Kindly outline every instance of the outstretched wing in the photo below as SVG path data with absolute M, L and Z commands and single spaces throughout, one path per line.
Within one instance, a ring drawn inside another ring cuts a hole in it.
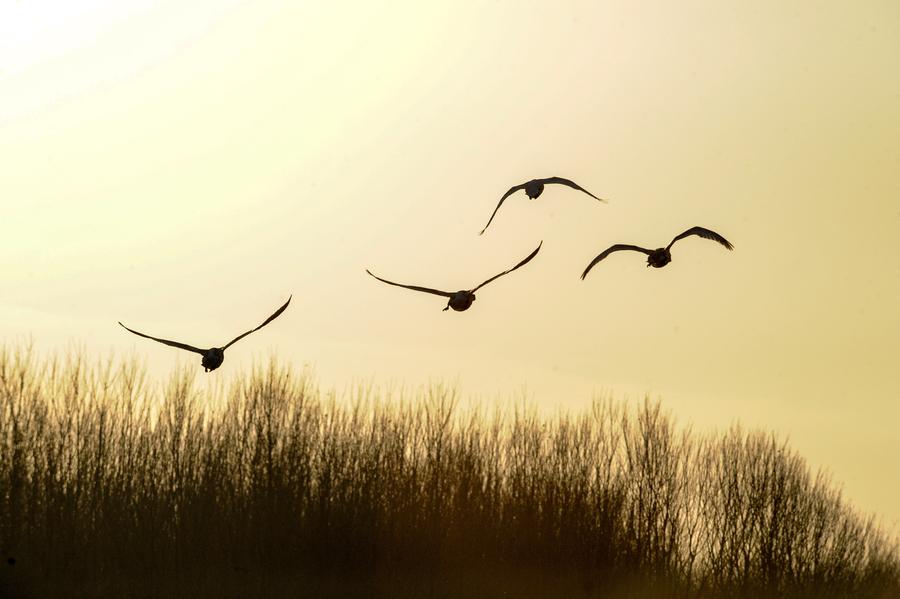
M 535 257 L 541 248 L 542 241 L 537 248 L 523 260 L 513 267 L 490 278 L 471 290 L 473 292 L 502 276 L 507 274 L 525 265 Z
M 650 255 L 652 251 L 638 246 L 625 244 L 615 244 L 596 256 L 586 268 L 581 277 L 582 281 L 586 277 L 590 270 L 599 262 L 604 259 L 613 252 L 624 250 L 631 250 L 641 252 L 645 254 Z
M 525 189 L 526 185 L 525 183 L 512 187 L 503 195 L 499 201 L 488 222 L 479 234 L 479 235 L 483 234 L 492 221 L 500 207 L 507 198 L 511 195 L 517 191 Z
M 712 240 L 718 242 L 729 250 L 733 250 L 733 245 L 723 237 L 714 231 L 697 226 L 696 226 L 675 237 L 666 249 L 670 249 L 676 241 L 692 235 L 696 235 L 706 239 Z
M 560 184 L 565 185 L 577 190 L 581 191 L 602 202 L 607 202 L 607 200 L 598 197 L 591 193 L 574 182 L 570 180 L 564 178 L 558 177 L 550 177 L 542 180 L 545 184 Z
M 446 297 L 450 297 L 454 294 L 451 293 L 429 288 L 417 286 L 401 284 L 386 280 L 375 275 L 367 269 L 366 271 L 369 275 L 378 280 L 387 284 L 400 287 L 441 296 Z
M 236 342 L 246 336 L 262 328 L 280 315 L 288 306 L 292 297 L 291 295 L 288 300 L 261 324 L 255 328 L 242 334 L 235 338 L 222 348 L 223 351 Z
M 144 334 L 129 328 L 119 321 L 118 324 L 133 334 L 159 342 L 166 345 L 190 351 L 203 355 L 206 351 L 201 349 L 182 343 L 164 339 L 158 338 Z

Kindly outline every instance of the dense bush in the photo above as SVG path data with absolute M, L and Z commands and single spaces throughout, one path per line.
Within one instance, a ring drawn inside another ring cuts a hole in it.
M 588 413 L 546 419 L 524 405 L 489 411 L 459 408 L 455 390 L 437 385 L 410 399 L 385 398 L 365 387 L 349 399 L 323 395 L 305 378 L 275 364 L 256 370 L 224 391 L 208 393 L 195 390 L 192 373 L 178 372 L 161 391 L 152 388 L 135 362 L 88 365 L 80 358 L 39 360 L 29 350 L 0 349 L 0 595 L 18 597 L 498 596 L 695 597 L 900 597 L 900 567 L 896 543 L 867 518 L 852 512 L 824 474 L 812 474 L 802 459 L 772 435 L 733 428 L 722 435 L 701 437 L 679 429 L 653 401 L 631 409 L 609 401 L 597 401 Z

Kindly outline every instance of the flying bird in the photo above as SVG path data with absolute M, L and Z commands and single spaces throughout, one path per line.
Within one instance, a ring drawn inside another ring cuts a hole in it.
M 144 334 L 129 328 L 119 321 L 120 326 L 121 326 L 133 334 L 159 342 L 163 344 L 197 353 L 202 355 L 202 362 L 205 372 L 209 372 L 218 368 L 224 362 L 224 351 L 229 347 L 241 339 L 265 326 L 280 315 L 288 306 L 292 297 L 291 295 L 288 300 L 261 324 L 255 328 L 248 331 L 238 336 L 222 347 L 215 347 L 208 349 L 203 349 L 182 343 L 163 339 Z
M 675 242 L 688 236 L 695 235 L 718 242 L 729 250 L 733 250 L 733 245 L 718 233 L 702 227 L 692 227 L 674 238 L 665 248 L 659 248 L 652 250 L 633 245 L 621 244 L 613 245 L 594 258 L 584 271 L 581 277 L 583 280 L 594 266 L 613 252 L 624 250 L 631 250 L 641 252 L 647 255 L 647 267 L 662 268 L 672 260 L 670 250 Z
M 583 192 L 602 202 L 607 201 L 594 195 L 570 180 L 559 177 L 550 177 L 542 179 L 534 179 L 527 182 L 510 188 L 501 198 L 490 218 L 488 222 L 479 234 L 482 235 L 491 223 L 497 212 L 503 203 L 509 196 L 518 191 L 524 189 L 526 194 L 529 199 L 537 199 L 543 192 L 546 184 L 562 184 Z
M 448 304 L 443 310 L 445 311 L 451 308 L 456 311 L 462 312 L 468 309 L 476 299 L 475 291 L 500 277 L 509 273 L 525 265 L 535 257 L 541 248 L 542 241 L 535 250 L 515 266 L 488 279 L 470 290 L 462 290 L 455 292 L 449 292 L 423 287 L 403 284 L 392 282 L 377 276 L 367 269 L 366 272 L 371 276 L 378 280 L 391 285 L 441 296 L 449 298 Z

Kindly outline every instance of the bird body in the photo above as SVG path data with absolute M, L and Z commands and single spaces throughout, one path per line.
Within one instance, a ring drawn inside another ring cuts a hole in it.
M 648 255 L 647 262 L 647 267 L 662 268 L 671 262 L 671 252 L 665 248 L 657 248 Z
M 379 277 L 368 270 L 365 271 L 375 279 L 390 285 L 441 296 L 449 298 L 447 305 L 443 310 L 445 311 L 451 309 L 455 311 L 462 312 L 470 308 L 476 298 L 475 293 L 477 290 L 498 278 L 515 270 L 526 264 L 535 257 L 541 248 L 542 243 L 528 256 L 513 267 L 494 276 L 471 289 L 452 292 L 448 292 L 425 287 L 397 283 Z
M 224 348 L 211 348 L 203 352 L 201 364 L 204 368 L 204 372 L 209 372 L 218 368 L 224 361 Z
M 483 234 L 492 221 L 503 202 L 511 195 L 520 190 L 524 190 L 529 199 L 537 199 L 543 193 L 546 184 L 561 184 L 583 192 L 597 200 L 602 202 L 606 202 L 606 200 L 599 198 L 577 184 L 573 181 L 563 178 L 557 176 L 540 179 L 533 179 L 519 185 L 511 187 L 501 198 L 490 218 L 488 222 L 479 234 Z
M 647 267 L 662 268 L 671 262 L 671 249 L 675 242 L 688 236 L 695 235 L 718 242 L 729 250 L 733 250 L 733 245 L 726 239 L 714 231 L 700 227 L 692 227 L 672 240 L 668 246 L 652 250 L 638 246 L 623 244 L 615 244 L 594 258 L 584 271 L 581 277 L 583 280 L 595 265 L 612 253 L 624 250 L 631 250 L 647 254 Z
M 461 312 L 467 310 L 472 304 L 476 298 L 475 294 L 466 290 L 461 290 L 452 294 L 448 302 L 448 306 L 443 309 L 446 310 L 451 307 L 455 311 Z
M 526 195 L 529 199 L 537 199 L 541 195 L 544 190 L 544 182 L 540 179 L 534 179 L 529 181 L 524 184 L 524 188 Z
M 288 306 L 291 300 L 291 296 L 285 303 L 260 325 L 240 335 L 222 347 L 216 347 L 205 349 L 199 348 L 179 342 L 159 338 L 144 334 L 130 328 L 119 322 L 121 326 L 133 334 L 156 341 L 163 344 L 200 354 L 202 357 L 201 364 L 206 372 L 212 371 L 220 367 L 224 360 L 224 353 L 227 348 L 244 337 L 262 328 L 281 314 Z

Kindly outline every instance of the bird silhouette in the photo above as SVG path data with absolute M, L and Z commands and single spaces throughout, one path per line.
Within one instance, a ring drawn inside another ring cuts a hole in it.
M 155 337 L 138 332 L 126 326 L 120 320 L 118 324 L 133 334 L 159 342 L 163 344 L 197 353 L 202 355 L 202 362 L 205 372 L 209 372 L 218 368 L 224 362 L 224 351 L 229 347 L 241 339 L 265 326 L 280 315 L 288 306 L 292 297 L 291 295 L 288 300 L 261 324 L 255 328 L 248 331 L 238 336 L 222 347 L 215 347 L 207 349 L 198 348 L 187 344 Z
M 476 299 L 475 291 L 500 277 L 509 273 L 525 265 L 535 257 L 541 248 L 542 241 L 535 250 L 515 266 L 488 279 L 472 289 L 453 292 L 448 292 L 424 287 L 402 284 L 390 281 L 377 276 L 367 269 L 366 271 L 369 275 L 378 280 L 387 284 L 441 296 L 449 298 L 447 306 L 443 310 L 445 311 L 451 308 L 455 311 L 461 312 L 467 310 Z
M 598 197 L 589 192 L 572 181 L 561 177 L 550 177 L 542 179 L 534 179 L 522 184 L 510 188 L 501 198 L 490 218 L 488 222 L 479 234 L 482 235 L 491 223 L 502 204 L 509 196 L 518 191 L 524 189 L 526 194 L 529 199 L 537 199 L 543 192 L 546 184 L 562 184 L 583 192 L 602 202 L 607 201 Z
M 661 268 L 667 265 L 671 260 L 671 248 L 675 242 L 688 236 L 695 235 L 718 242 L 729 250 L 733 250 L 733 245 L 718 233 L 702 227 L 692 227 L 674 238 L 665 248 L 659 248 L 652 250 L 633 245 L 623 244 L 617 244 L 610 247 L 594 258 L 581 275 L 582 281 L 594 266 L 613 252 L 624 250 L 631 250 L 641 252 L 647 255 L 647 267 Z

